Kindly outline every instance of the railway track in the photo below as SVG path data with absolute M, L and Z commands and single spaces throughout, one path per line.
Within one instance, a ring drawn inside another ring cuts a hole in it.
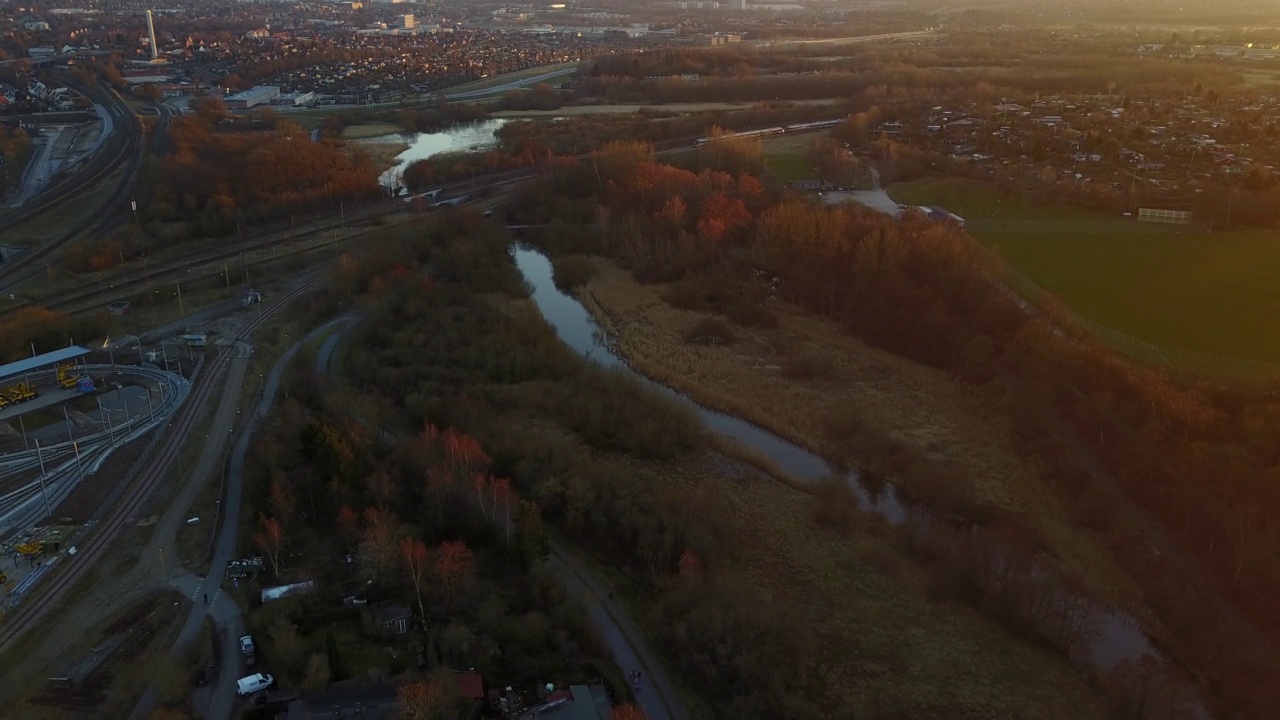
M 0 311 L 0 318 L 28 307 L 42 307 L 74 313 L 97 309 L 108 295 L 116 299 L 157 280 L 198 266 L 237 258 L 246 252 L 291 245 L 324 233 L 344 228 L 362 230 L 299 250 L 304 253 L 343 243 L 377 229 L 387 227 L 385 215 L 403 213 L 410 198 L 401 197 L 385 201 L 352 212 L 317 219 L 301 230 L 283 227 L 252 229 L 258 236 L 212 250 L 195 250 L 164 261 L 145 270 L 134 270 L 122 278 L 111 281 L 110 293 L 94 288 L 87 280 L 85 289 L 61 294 L 57 298 L 29 300 L 12 304 Z M 497 173 L 467 181 L 458 181 L 441 186 L 441 197 L 468 197 L 464 204 L 470 204 L 478 191 L 491 194 L 537 177 L 544 169 L 541 164 Z M 691 136 L 653 142 L 655 153 L 660 156 L 690 150 L 697 137 Z M 27 270 L 20 278 L 8 278 L 0 268 L 0 289 L 5 291 L 42 271 L 40 265 Z M 400 222 L 410 222 L 415 216 L 406 216 Z M 258 261 L 250 264 L 259 265 L 266 261 Z
M 8 291 L 43 271 L 43 263 L 75 240 L 88 235 L 110 233 L 128 218 L 127 203 L 132 194 L 142 159 L 142 126 L 138 117 L 115 91 L 109 88 L 98 95 L 106 101 L 108 110 L 120 125 L 113 134 L 124 136 L 110 139 L 86 168 L 40 195 L 33 206 L 20 210 L 21 214 L 9 220 L 4 228 L 6 235 L 12 237 L 22 223 L 50 211 L 60 203 L 73 201 L 89 187 L 105 179 L 118 168 L 124 166 L 124 176 L 96 213 L 76 224 L 59 238 L 24 252 L 12 261 L 0 267 L 0 291 Z M 82 92 L 90 96 L 88 89 L 77 87 Z
M 11 644 L 29 628 L 37 625 L 81 578 L 101 559 L 116 536 L 131 518 L 136 517 L 161 482 L 182 449 L 189 433 L 198 421 L 203 407 L 218 390 L 218 381 L 231 357 L 231 353 L 221 353 L 208 370 L 177 417 L 169 435 L 140 479 L 134 483 L 114 512 L 100 524 L 97 532 L 88 539 L 75 556 L 67 556 L 60 566 L 61 571 L 44 587 L 43 592 L 17 607 L 0 630 L 0 650 Z M 244 339 L 291 301 L 313 289 L 323 278 L 317 277 L 279 299 L 247 323 L 235 339 Z

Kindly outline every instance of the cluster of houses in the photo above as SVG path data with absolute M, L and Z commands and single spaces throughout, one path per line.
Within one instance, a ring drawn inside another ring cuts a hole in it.
M 1136 51 L 1139 55 L 1175 58 L 1214 58 L 1228 60 L 1263 61 L 1272 61 L 1280 58 L 1280 46 L 1273 44 L 1261 44 L 1251 43 L 1240 45 L 1219 44 L 1215 45 L 1192 45 L 1156 43 L 1146 43 L 1138 46 Z
M 1265 96 L 1231 97 L 1126 98 L 1106 95 L 1003 99 L 998 103 L 974 102 L 949 108 L 936 106 L 880 124 L 878 133 L 916 148 L 948 156 L 951 160 L 970 165 L 976 175 L 992 177 L 1033 177 L 1039 182 L 1107 183 L 1126 192 L 1138 183 L 1174 198 L 1199 191 L 1205 184 L 1258 169 L 1270 173 L 1280 161 L 1280 143 L 1262 136 L 1274 117 L 1280 117 L 1280 98 Z
M 67 111 L 77 109 L 80 99 L 78 95 L 65 87 L 49 87 L 38 79 L 30 78 L 23 87 L 15 87 L 0 81 L 0 113 L 13 112 Z
M 612 714 L 612 701 L 606 688 L 601 684 L 560 687 L 550 683 L 519 688 L 487 682 L 485 676 L 473 669 L 448 672 L 457 694 L 485 716 L 527 720 L 609 720 Z M 288 720 L 316 720 L 335 717 L 356 717 L 391 720 L 402 717 L 404 708 L 395 684 L 380 679 L 358 679 L 331 683 L 324 692 L 301 694 L 285 688 L 264 695 L 262 702 L 280 718 Z M 420 633 L 415 633 L 415 619 L 408 605 L 392 601 L 370 603 L 357 592 L 343 597 L 342 605 L 359 611 L 366 636 L 398 651 L 422 652 Z M 263 557 L 253 556 L 228 561 L 223 576 L 237 584 L 262 576 L 267 568 Z M 312 580 L 261 588 L 260 601 L 263 605 L 289 598 L 313 595 L 317 588 Z

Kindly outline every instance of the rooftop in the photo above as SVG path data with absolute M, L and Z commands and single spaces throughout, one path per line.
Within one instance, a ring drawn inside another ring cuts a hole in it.
M 6 364 L 0 366 L 0 379 L 8 378 L 68 360 L 81 357 L 89 353 L 89 349 L 79 346 L 70 346 L 61 349 L 22 360 Z

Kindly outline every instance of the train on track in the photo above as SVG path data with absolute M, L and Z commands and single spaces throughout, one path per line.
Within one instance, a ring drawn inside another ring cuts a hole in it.
M 806 132 L 833 127 L 844 121 L 841 119 L 836 119 L 783 125 L 727 134 L 715 137 L 701 137 L 696 139 L 693 144 L 698 147 L 719 139 L 742 138 L 761 138 L 789 133 Z

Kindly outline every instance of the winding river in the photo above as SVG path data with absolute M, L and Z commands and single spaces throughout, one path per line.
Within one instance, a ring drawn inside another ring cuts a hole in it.
M 397 134 L 369 138 L 359 141 L 364 143 L 407 142 L 410 146 L 395 157 L 395 165 L 380 175 L 379 184 L 391 189 L 398 186 L 401 176 L 406 168 L 415 161 L 429 158 L 439 154 L 492 148 L 499 143 L 495 133 L 506 123 L 507 119 L 492 119 L 456 125 L 440 131 Z
M 532 292 L 532 297 L 544 318 L 567 346 L 604 367 L 624 369 L 648 387 L 692 409 L 710 430 L 728 437 L 765 456 L 792 477 L 815 484 L 833 476 L 844 477 L 855 494 L 861 510 L 880 516 L 893 525 L 901 525 L 910 517 L 928 517 L 933 515 L 928 507 L 910 503 L 890 485 L 872 488 L 854 472 L 839 469 L 819 456 L 765 429 L 736 417 L 699 405 L 689 397 L 633 371 L 614 350 L 588 310 L 574 298 L 560 291 L 554 284 L 552 263 L 544 254 L 528 246 L 516 245 L 511 248 L 512 258 Z M 1082 654 L 1072 656 L 1074 661 L 1105 671 L 1125 660 L 1138 661 L 1144 654 L 1163 659 L 1162 655 L 1129 614 L 1108 607 L 1098 606 L 1094 608 L 1097 619 L 1096 632 L 1091 635 Z M 1195 715 L 1206 720 L 1212 716 L 1198 700 L 1193 709 Z

